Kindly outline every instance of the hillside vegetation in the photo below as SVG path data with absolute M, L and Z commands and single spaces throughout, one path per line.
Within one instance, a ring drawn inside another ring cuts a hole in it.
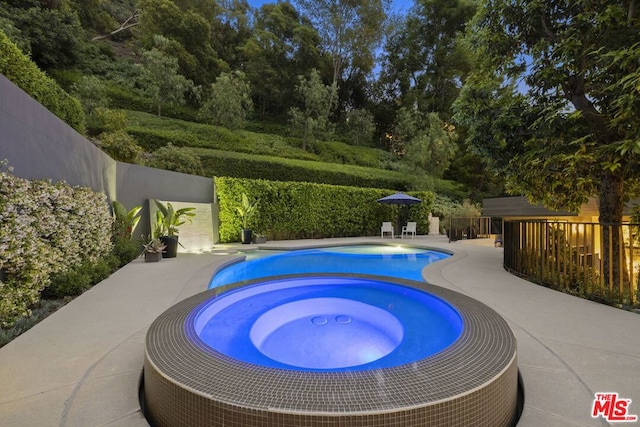
M 348 21 L 320 3 L 296 1 L 265 4 L 255 8 L 243 1 L 223 2 L 216 0 L 128 0 L 82 1 L 72 0 L 11 2 L 0 0 L 0 28 L 10 42 L 70 95 L 68 105 L 81 103 L 85 119 L 77 111 L 65 119 L 117 160 L 197 174 L 300 181 L 402 190 L 442 190 L 453 198 L 477 198 L 500 191 L 499 181 L 484 172 L 485 164 L 469 152 L 459 136 L 465 132 L 451 125 L 452 107 L 471 58 L 463 50 L 447 64 L 436 64 L 418 56 L 413 71 L 392 59 L 401 44 L 409 51 L 445 51 L 457 44 L 456 36 L 475 9 L 462 4 L 455 5 L 444 15 L 416 6 L 410 15 L 415 22 L 402 17 L 391 28 L 388 4 L 382 0 L 345 2 Z M 423 39 L 398 39 L 406 31 L 413 30 L 434 18 L 445 25 Z M 23 72 L 11 62 L 3 73 L 18 82 Z M 406 80 L 411 74 L 422 76 L 412 83 Z M 335 22 L 336 28 L 327 27 L 326 22 Z M 381 70 L 374 74 L 374 64 Z
M 354 165 L 373 168 L 380 168 L 382 163 L 391 159 L 390 154 L 380 149 L 352 145 L 335 141 L 317 141 L 308 145 L 306 150 L 302 149 L 298 138 L 270 133 L 262 133 L 243 130 L 230 130 L 223 127 L 168 118 L 137 111 L 126 111 L 128 121 L 127 131 L 136 137 L 139 144 L 148 151 L 153 151 L 169 143 L 179 146 L 219 150 L 303 160 Z

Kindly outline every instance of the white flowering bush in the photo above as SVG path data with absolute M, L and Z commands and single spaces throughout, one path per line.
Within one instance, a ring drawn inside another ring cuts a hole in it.
M 72 187 L 65 183 L 52 184 L 47 181 L 33 181 L 17 178 L 11 174 L 11 169 L 6 166 L 6 162 L 0 162 L 0 325 L 8 328 L 18 317 L 29 315 L 29 308 L 39 300 L 41 291 L 49 284 L 50 275 L 68 271 L 86 261 L 94 262 L 112 251 L 111 234 L 112 219 L 105 195 L 86 188 Z

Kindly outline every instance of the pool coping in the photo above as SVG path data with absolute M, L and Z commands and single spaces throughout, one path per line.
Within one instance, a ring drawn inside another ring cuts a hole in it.
M 270 368 L 239 361 L 193 341 L 189 327 L 197 308 L 221 293 L 220 289 L 214 288 L 181 301 L 158 317 L 151 326 L 147 335 L 145 356 L 150 372 L 161 375 L 164 381 L 173 382 L 170 395 L 176 395 L 177 388 L 220 402 L 251 410 L 297 414 L 365 416 L 437 405 L 449 400 L 459 399 L 458 407 L 475 405 L 490 413 L 511 412 L 493 399 L 486 398 L 494 393 L 479 393 L 473 397 L 461 398 L 497 382 L 516 361 L 516 341 L 507 323 L 493 310 L 481 303 L 457 292 L 425 283 L 387 277 L 361 274 L 321 274 L 345 282 L 362 279 L 403 286 L 425 292 L 454 307 L 465 325 L 459 338 L 446 348 L 428 357 L 392 367 L 368 370 L 316 372 Z M 271 277 L 228 286 L 224 291 L 253 284 L 277 280 L 279 276 Z M 517 378 L 511 375 L 513 396 L 511 414 L 515 409 Z M 281 276 L 287 279 L 318 277 L 317 273 Z M 161 406 L 164 412 L 170 406 L 165 402 Z M 306 396 L 303 402 L 298 396 Z M 250 389 L 253 393 L 242 393 Z
M 149 265 L 140 260 L 134 261 L 0 350 L 0 418 L 6 426 L 40 425 L 65 426 L 106 425 L 113 426 L 147 426 L 141 414 L 136 390 L 144 357 L 144 336 L 149 325 L 164 309 L 202 290 L 202 286 L 222 262 L 228 262 L 238 255 L 201 254 L 181 254 L 175 259 Z M 487 304 L 507 320 L 518 341 L 518 363 L 525 387 L 525 406 L 518 427 L 541 426 L 608 426 L 603 419 L 590 417 L 595 392 L 617 392 L 621 398 L 631 399 L 630 414 L 640 414 L 640 395 L 635 374 L 640 371 L 640 315 L 556 292 L 511 275 L 502 269 L 502 249 L 472 241 L 449 243 L 445 236 L 418 236 L 411 244 L 454 251 L 454 256 L 427 267 L 424 272 L 430 283 L 455 290 Z M 381 243 L 379 238 L 350 238 L 313 241 L 272 242 L 274 246 L 299 246 L 316 244 Z M 218 246 L 222 250 L 256 246 Z

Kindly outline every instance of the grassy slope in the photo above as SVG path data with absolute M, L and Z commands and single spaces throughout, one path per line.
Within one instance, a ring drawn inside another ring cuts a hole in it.
M 269 156 L 329 163 L 347 164 L 378 169 L 381 161 L 388 158 L 389 154 L 382 150 L 366 147 L 360 147 L 334 141 L 323 141 L 310 144 L 308 150 L 302 150 L 299 139 L 292 137 L 241 130 L 234 131 L 221 127 L 158 116 L 138 111 L 126 111 L 129 123 L 128 129 L 132 134 L 152 133 L 160 146 L 165 145 L 165 140 L 171 140 L 174 145 Z M 158 149 L 148 144 L 143 140 L 142 145 L 149 149 Z
M 380 164 L 392 164 L 391 155 L 383 150 L 367 147 L 356 146 L 334 141 L 320 141 L 309 145 L 308 151 L 302 150 L 299 139 L 279 134 L 240 130 L 234 131 L 221 127 L 166 117 L 162 117 L 139 111 L 127 110 L 128 130 L 148 152 L 152 152 L 168 143 L 185 148 L 202 159 L 205 164 L 213 158 L 224 158 L 251 159 L 260 163 L 271 162 L 278 164 L 286 162 L 290 165 L 315 171 L 321 170 L 341 172 L 358 177 L 377 178 L 399 182 L 392 188 L 401 189 L 406 185 L 409 171 L 399 172 L 383 169 Z M 432 178 L 420 189 L 429 190 L 458 199 L 466 198 L 467 191 L 457 182 Z M 286 126 L 267 126 L 271 130 L 286 131 Z

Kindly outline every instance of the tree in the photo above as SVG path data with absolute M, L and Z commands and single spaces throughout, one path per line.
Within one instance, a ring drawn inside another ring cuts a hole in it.
M 8 17 L 2 16 L 3 11 L 0 11 L 0 31 L 3 31 L 6 36 L 24 53 L 27 54 L 31 51 L 31 47 L 29 38 L 24 35 L 21 30 L 16 27 L 13 21 Z
M 99 0 L 69 0 L 76 12 L 83 27 L 88 30 L 99 33 L 110 32 L 116 26 L 116 22 L 113 16 L 107 11 L 106 2 Z
M 430 176 L 441 178 L 456 152 L 456 137 L 453 126 L 443 123 L 436 113 L 423 114 L 418 111 L 403 108 L 399 111 L 394 131 L 394 138 L 404 145 L 405 153 L 403 157 L 404 162 L 408 163 L 417 174 L 426 174 Z
M 21 37 L 20 47 L 28 46 L 31 59 L 43 70 L 49 70 L 59 68 L 70 68 L 76 66 L 80 61 L 84 52 L 83 33 L 77 14 L 72 10 L 67 1 L 62 1 L 58 4 L 48 7 L 37 2 L 12 2 L 0 1 L 0 16 L 12 22 L 13 27 L 18 30 Z M 22 3 L 19 7 L 13 6 L 12 3 Z
M 327 86 L 322 83 L 318 70 L 312 70 L 308 79 L 299 75 L 299 85 L 297 85 L 296 90 L 303 108 L 294 107 L 290 111 L 290 122 L 293 129 L 302 139 L 303 149 L 306 150 L 307 142 L 313 140 L 318 137 L 324 136 L 331 128 L 329 117 L 336 103 L 335 93 L 336 89 L 336 85 Z
M 505 0 L 486 0 L 482 4 L 469 29 L 469 41 L 476 51 L 480 66 L 468 80 L 455 107 L 457 122 L 469 127 L 469 141 L 477 151 L 491 159 L 492 166 L 505 176 L 510 192 L 524 194 L 533 202 L 540 201 L 551 208 L 576 210 L 591 196 L 599 196 L 599 222 L 608 224 L 621 222 L 625 202 L 637 194 L 640 177 L 640 71 L 639 21 L 634 0 L 624 1 L 606 0 L 596 3 L 587 0 L 536 2 Z M 612 236 L 613 260 L 622 259 L 617 244 L 620 237 L 614 229 Z M 609 249 L 606 245 L 604 255 L 608 261 Z M 620 272 L 615 272 L 617 280 L 621 280 Z M 609 235 L 602 240 L 608 245 Z
M 527 8 L 502 0 L 483 5 L 477 16 L 472 30 L 479 55 L 485 59 L 467 87 L 457 106 L 459 118 L 468 122 L 475 131 L 469 136 L 480 150 L 486 150 L 492 142 L 478 134 L 482 126 L 486 127 L 488 110 L 500 114 L 505 127 L 502 132 L 495 126 L 491 133 L 505 149 L 519 156 L 514 161 L 522 171 L 510 181 L 513 188 L 524 190 L 533 199 L 541 200 L 551 207 L 577 209 L 590 195 L 600 194 L 600 222 L 620 223 L 624 203 L 636 188 L 631 186 L 624 190 L 625 183 L 635 185 L 640 177 L 638 138 L 640 103 L 632 100 L 639 90 L 640 76 L 637 60 L 640 54 L 637 35 L 640 25 L 630 2 L 611 2 L 601 7 L 591 7 L 590 2 L 578 1 L 567 5 L 562 2 L 553 2 L 552 8 L 532 5 Z M 523 80 L 529 88 L 525 97 L 508 84 Z M 558 197 L 553 191 L 563 186 L 572 192 Z M 517 173 L 512 167 L 510 174 Z M 507 136 L 513 141 L 504 141 Z
M 162 106 L 166 104 L 185 104 L 185 92 L 193 87 L 193 82 L 188 80 L 178 73 L 178 60 L 174 57 L 168 55 L 162 52 L 161 48 L 169 43 L 167 39 L 161 36 L 154 36 L 156 47 L 142 53 L 144 64 L 141 86 L 151 100 L 159 116 L 161 116 Z
M 212 25 L 211 45 L 214 50 L 222 61 L 228 66 L 228 70 L 241 68 L 244 64 L 244 59 L 241 53 L 241 48 L 249 38 L 252 32 L 249 20 L 250 6 L 246 0 L 226 0 L 218 2 L 222 7 L 219 15 Z
M 91 41 L 97 41 L 111 38 L 123 32 L 131 29 L 139 25 L 139 21 L 138 21 L 140 13 L 138 10 L 134 9 L 129 16 L 128 16 L 119 23 L 117 28 L 113 29 L 115 26 L 113 18 L 105 12 L 101 12 L 98 18 L 102 18 L 105 22 L 98 22 L 90 21 L 90 25 L 97 29 L 101 33 L 107 33 L 105 34 L 101 34 L 92 38 Z
M 368 111 L 364 109 L 356 109 L 350 111 L 347 116 L 347 127 L 356 146 L 363 142 L 365 143 L 370 141 L 375 130 L 375 127 L 372 114 Z
M 303 18 L 289 2 L 265 4 L 254 12 L 254 23 L 252 35 L 240 49 L 245 59 L 244 69 L 251 84 L 253 99 L 262 114 L 282 115 L 287 113 L 295 100 L 294 87 L 291 82 L 296 80 L 298 75 L 303 75 L 313 68 L 320 68 L 322 64 L 321 53 L 318 48 L 319 36 L 308 21 Z
M 211 86 L 211 96 L 203 105 L 200 111 L 200 116 L 217 125 L 226 127 L 230 129 L 239 129 L 243 128 L 247 114 L 251 111 L 253 106 L 250 94 L 250 86 L 246 79 L 244 74 L 240 71 L 236 71 L 231 73 L 222 73 Z
M 215 2 L 209 2 L 209 8 L 195 0 L 190 1 L 152 0 L 139 0 L 138 5 L 140 11 L 138 32 L 140 41 L 144 48 L 151 49 L 156 46 L 155 37 L 159 35 L 167 40 L 161 50 L 165 53 L 177 58 L 181 74 L 200 85 L 212 83 L 214 76 L 227 67 L 219 59 L 217 53 L 212 47 L 213 32 L 212 27 L 215 17 L 219 13 L 220 9 Z
M 98 77 L 91 75 L 87 76 L 85 75 L 78 83 L 74 85 L 74 90 L 75 94 L 80 101 L 87 116 L 93 113 L 96 108 L 106 106 L 106 86 Z
M 333 84 L 338 85 L 344 70 L 349 66 L 360 69 L 366 73 L 372 70 L 374 61 L 374 50 L 382 41 L 383 29 L 390 3 L 388 0 L 298 0 L 296 2 L 307 16 L 309 16 L 320 36 L 324 47 L 332 59 L 333 69 Z
M 417 0 L 405 18 L 397 22 L 386 43 L 381 79 L 402 101 L 404 107 L 415 107 L 424 112 L 435 111 L 448 118 L 450 114 L 450 107 L 458 95 L 462 83 L 472 67 L 472 56 L 467 47 L 460 40 L 459 34 L 464 31 L 466 23 L 473 17 L 475 10 L 475 2 L 468 0 Z

